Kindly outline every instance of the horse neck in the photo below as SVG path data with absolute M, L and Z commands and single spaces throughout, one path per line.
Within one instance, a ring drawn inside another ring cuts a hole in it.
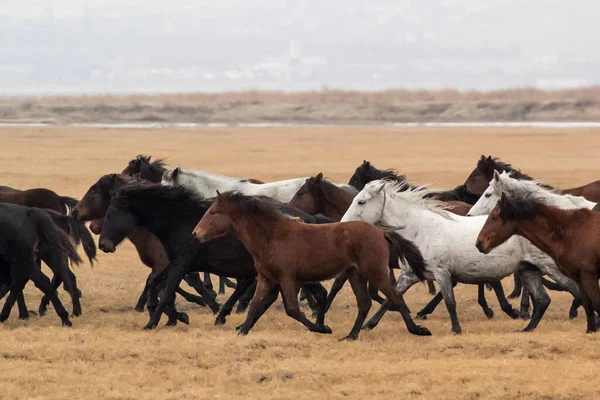
M 0 191 L 0 202 L 13 203 L 11 204 L 25 205 L 25 196 L 22 195 L 22 192 L 2 193 Z
M 430 240 L 431 234 L 442 232 L 446 229 L 447 225 L 451 221 L 434 212 L 412 204 L 403 205 L 399 211 L 400 206 L 394 201 L 390 199 L 388 194 L 388 199 L 384 208 L 381 220 L 383 224 L 393 227 L 403 227 L 402 234 L 406 239 L 420 242 Z
M 337 197 L 335 201 L 328 200 L 322 193 L 318 195 L 319 201 L 318 212 L 328 217 L 339 221 L 343 216 L 349 208 L 352 203 L 353 197 L 349 194 L 340 189 L 341 192 Z
M 565 232 L 569 227 L 572 222 L 570 219 L 572 213 L 567 211 L 555 209 L 543 204 L 536 204 L 536 216 L 534 219 L 524 220 L 518 223 L 516 233 L 530 241 L 535 246 L 547 254 L 555 258 L 559 255 L 560 243 Z M 559 237 L 555 234 L 560 231 L 564 232 Z
M 272 237 L 279 236 L 278 231 L 280 221 L 271 222 L 271 218 L 261 218 L 251 217 L 240 212 L 234 212 L 230 215 L 233 221 L 233 231 L 239 239 L 253 256 L 260 256 L 268 243 L 270 242 Z
M 185 178 L 181 182 L 186 186 L 196 190 L 207 196 L 211 196 L 215 195 L 217 190 L 222 191 L 226 191 L 230 189 L 231 182 L 229 182 L 228 178 L 222 176 L 214 175 L 200 171 L 194 171 L 194 173 L 183 173 L 178 179 Z

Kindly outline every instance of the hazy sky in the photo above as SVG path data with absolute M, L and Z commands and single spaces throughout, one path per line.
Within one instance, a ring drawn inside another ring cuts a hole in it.
M 557 87 L 600 84 L 600 56 L 596 44 L 600 31 L 600 2 L 596 0 L 314 0 L 295 1 L 273 0 L 86 0 L 0 0 L 0 94 L 33 94 L 156 91 L 203 91 L 257 89 L 313 89 L 325 86 L 351 89 L 374 90 L 394 87 L 482 89 L 520 86 Z

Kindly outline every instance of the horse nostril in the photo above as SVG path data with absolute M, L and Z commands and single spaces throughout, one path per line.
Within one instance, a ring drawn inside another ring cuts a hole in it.
M 481 250 L 482 246 L 482 242 L 480 241 L 479 240 L 476 244 L 476 248 L 480 250 Z
M 196 238 L 196 233 L 194 230 L 192 233 L 192 237 L 195 238 Z

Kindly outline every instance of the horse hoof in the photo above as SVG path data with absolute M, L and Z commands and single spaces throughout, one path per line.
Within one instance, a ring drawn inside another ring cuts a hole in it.
M 245 312 L 246 312 L 247 308 L 247 306 L 243 306 L 245 307 L 238 307 L 236 308 L 236 312 L 237 314 L 241 314 Z
M 80 311 L 74 311 L 72 314 L 73 317 L 78 317 L 82 315 L 82 312 Z
M 349 341 L 354 341 L 358 339 L 358 335 L 348 335 L 340 339 L 340 342 Z
M 238 332 L 238 336 L 245 336 L 249 333 L 248 332 L 240 330 Z
M 522 320 L 529 320 L 531 317 L 529 312 L 520 312 L 519 315 Z
M 527 327 L 521 330 L 522 333 L 526 333 L 533 332 L 535 328 L 531 328 Z
M 462 333 L 462 329 L 460 328 L 456 328 L 458 329 L 452 329 L 451 332 L 452 334 L 459 335 Z
M 180 312 L 179 314 L 178 312 L 177 320 L 187 325 L 189 325 L 189 318 L 188 314 L 184 312 Z
M 19 320 L 23 320 L 25 321 L 29 320 L 29 316 L 19 316 L 19 318 L 18 316 Z
M 369 331 L 373 329 L 376 325 L 377 324 L 373 324 L 368 322 L 362 326 L 361 330 Z
M 492 309 L 489 308 L 485 310 L 484 313 L 488 319 L 492 319 L 494 317 L 494 313 Z
M 226 318 L 224 317 L 217 317 L 215 321 L 215 326 L 224 325 L 226 322 Z M 236 327 L 236 330 L 239 330 L 240 327 Z
M 240 326 L 236 326 L 235 329 L 235 330 L 239 332 L 242 327 L 242 325 L 238 325 Z
M 423 320 L 427 320 L 427 315 L 425 314 L 417 313 L 415 317 L 415 319 Z
M 572 320 L 578 317 L 578 312 L 576 311 L 574 312 L 570 312 L 569 315 L 569 319 Z
M 67 327 L 72 327 L 72 325 L 71 321 L 67 320 L 63 320 L 65 321 L 62 321 L 62 326 Z
M 47 310 L 46 308 L 41 308 L 38 310 L 39 316 L 44 316 L 46 314 Z
M 597 331 L 597 329 L 587 329 L 586 332 L 586 334 L 590 334 L 598 332 Z
M 518 311 L 513 309 L 510 313 L 509 316 L 513 319 L 517 319 L 521 316 L 520 315 Z
M 152 330 L 156 328 L 156 326 L 150 323 L 149 323 L 142 329 L 147 330 Z
M 418 336 L 432 336 L 432 334 L 427 327 L 417 326 L 415 327 L 417 328 L 412 331 L 408 331 L 411 333 Z
M 164 325 L 167 326 L 176 326 L 177 324 L 177 319 L 173 319 L 175 320 L 170 320 Z
M 315 329 L 315 332 L 323 334 L 332 334 L 332 330 L 329 326 L 325 325 L 321 325 L 316 331 Z
M 143 312 L 144 310 L 144 306 L 143 304 L 141 305 L 136 305 L 134 309 L 134 311 L 139 312 Z

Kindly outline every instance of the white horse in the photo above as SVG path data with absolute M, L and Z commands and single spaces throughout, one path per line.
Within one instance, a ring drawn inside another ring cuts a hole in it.
M 534 300 L 534 311 L 532 319 L 524 331 L 534 330 L 551 301 L 541 283 L 541 274 L 547 274 L 578 298 L 579 294 L 577 283 L 561 274 L 552 259 L 522 238 L 515 236 L 496 249 L 496 254 L 483 255 L 475 247 L 476 239 L 487 217 L 464 217 L 451 214 L 443 208 L 439 201 L 423 198 L 429 191 L 418 188 L 402 191 L 404 183 L 384 181 L 373 181 L 367 185 L 354 199 L 352 204 L 341 221 L 361 220 L 393 228 L 405 238 L 414 242 L 420 249 L 427 263 L 425 275 L 427 279 L 436 279 L 452 321 L 452 331 L 459 334 L 461 330 L 457 315 L 453 287 L 457 282 L 472 284 L 499 280 L 519 270 Z M 402 294 L 419 280 L 406 266 L 402 266 L 401 275 L 397 283 L 396 290 Z M 376 326 L 389 307 L 387 299 L 380 309 L 364 327 L 371 328 Z
M 203 171 L 183 169 L 178 166 L 175 169 L 167 170 L 163 173 L 161 184 L 169 186 L 184 186 L 189 189 L 194 190 L 204 197 L 208 198 L 216 196 L 216 191 L 224 192 L 229 191 L 238 191 L 244 195 L 255 196 L 266 196 L 284 203 L 288 203 L 309 177 L 298 178 L 278 181 L 269 183 L 259 184 L 253 183 L 246 179 L 233 178 L 221 175 L 208 173 Z M 347 184 L 337 184 L 338 187 L 350 193 L 355 194 L 359 191 Z
M 512 177 L 512 173 L 504 171 L 501 174 L 494 170 L 494 176 L 488 187 L 481 197 L 472 207 L 467 215 L 468 216 L 488 215 L 495 206 L 500 198 L 503 191 L 508 197 L 525 196 L 536 202 L 540 202 L 563 209 L 570 209 L 585 208 L 592 209 L 596 204 L 580 196 L 574 196 L 566 194 L 561 194 L 559 189 L 549 190 L 541 186 L 541 182 L 528 180 L 519 180 Z

